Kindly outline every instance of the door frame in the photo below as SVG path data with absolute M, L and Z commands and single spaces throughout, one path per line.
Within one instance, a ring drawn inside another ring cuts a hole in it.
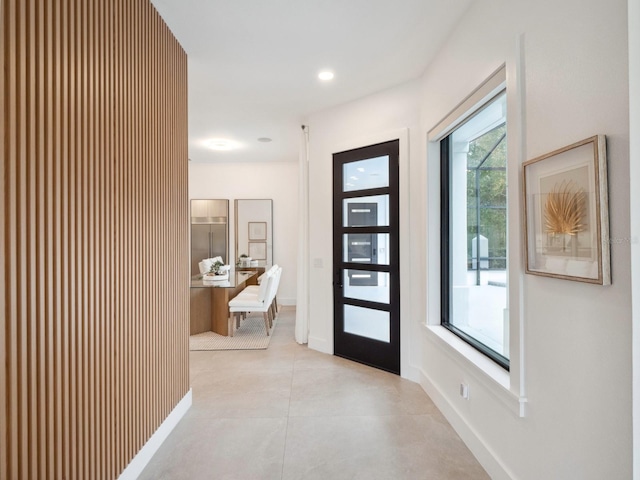
M 349 138 L 323 145 L 321 157 L 332 169 L 332 153 L 358 148 L 387 141 L 399 139 L 400 187 L 400 266 L 402 287 L 401 304 L 401 315 L 408 320 L 401 323 L 401 376 L 416 381 L 420 381 L 420 368 L 410 362 L 410 350 L 420 348 L 421 336 L 420 324 L 426 324 L 426 294 L 421 290 L 425 277 L 424 264 L 412 275 L 411 270 L 411 245 L 409 231 L 411 227 L 419 230 L 416 236 L 424 248 L 425 236 L 425 220 L 416 220 L 412 226 L 409 216 L 410 183 L 409 144 L 409 128 L 394 128 L 376 133 L 360 135 L 356 133 Z M 307 314 L 308 336 L 308 347 L 314 350 L 333 355 L 334 324 L 333 319 L 333 279 L 332 272 L 325 263 L 333 259 L 332 243 L 326 246 L 314 245 L 310 238 L 303 235 L 303 243 L 307 248 L 299 265 L 299 278 L 308 280 L 307 289 L 315 289 L 322 299 L 326 299 L 314 309 L 309 308 L 314 302 L 309 303 L 303 314 Z M 321 208 L 325 215 L 331 216 L 333 190 L 331 173 L 325 174 L 325 167 L 314 167 L 302 161 L 304 195 L 305 201 L 310 201 L 309 189 L 306 185 L 310 175 L 322 172 L 325 180 L 321 202 L 310 205 L 310 209 Z M 414 182 L 417 189 L 424 190 L 424 175 L 418 169 Z M 426 258 L 425 254 L 419 257 L 421 262 Z M 424 211 L 424 207 L 420 207 L 419 212 Z M 415 321 L 410 319 L 420 317 Z

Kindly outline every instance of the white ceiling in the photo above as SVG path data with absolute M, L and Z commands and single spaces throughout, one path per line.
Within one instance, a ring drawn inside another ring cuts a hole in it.
M 297 161 L 299 153 L 301 123 L 308 114 L 370 94 L 415 78 L 421 75 L 446 37 L 472 0 L 151 0 L 188 55 L 189 97 L 189 156 L 192 161 Z M 211 138 L 225 138 L 239 142 L 240 148 L 230 151 L 214 151 L 201 144 Z M 329 69 L 336 73 L 333 81 L 323 82 L 316 77 L 321 69 Z M 258 137 L 273 138 L 270 143 L 257 142 Z

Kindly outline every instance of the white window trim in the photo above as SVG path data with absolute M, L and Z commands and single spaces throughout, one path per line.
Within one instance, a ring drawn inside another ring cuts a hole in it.
M 510 376 L 508 372 L 488 357 L 442 326 L 436 325 L 425 325 L 429 336 L 434 339 L 434 343 L 454 362 L 468 373 L 489 392 L 516 416 L 524 417 L 527 400 L 510 390 Z
M 447 136 L 457 127 L 471 116 L 469 112 L 476 112 L 493 97 L 506 88 L 506 67 L 503 65 L 498 69 L 449 113 L 435 126 L 428 132 L 427 136 L 429 142 L 438 142 Z
M 523 95 L 522 39 L 518 38 L 515 59 L 509 66 L 503 65 L 495 71 L 477 88 L 427 133 L 427 189 L 428 193 L 427 226 L 427 317 L 425 331 L 431 342 L 439 347 L 455 363 L 473 376 L 513 413 L 520 417 L 525 417 L 526 398 L 524 380 L 524 355 L 522 297 L 523 269 L 521 255 L 521 193 L 520 169 L 524 154 L 523 127 L 524 122 Z M 509 251 L 508 274 L 510 371 L 505 370 L 483 354 L 472 347 L 441 325 L 440 292 L 440 141 L 477 110 L 506 87 L 507 92 L 508 204 L 508 233 Z

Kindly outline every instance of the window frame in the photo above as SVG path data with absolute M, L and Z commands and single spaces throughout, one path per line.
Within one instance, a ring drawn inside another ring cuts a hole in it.
M 488 99 L 475 107 L 464 119 L 448 131 L 446 135 L 439 140 L 440 154 L 440 283 L 440 325 L 506 370 L 510 372 L 510 359 L 502 355 L 454 325 L 451 321 L 450 309 L 451 305 L 451 251 L 450 247 L 451 233 L 450 209 L 452 192 L 450 171 L 451 161 L 451 141 L 453 133 L 461 126 L 491 103 L 498 97 L 506 92 L 506 88 L 502 88 Z M 509 246 L 508 241 L 505 258 L 509 259 Z M 505 218 L 508 218 L 508 203 L 507 201 Z M 507 297 L 508 299 L 509 285 L 507 281 Z M 506 167 L 508 173 L 508 163 Z M 508 272 L 508 263 L 506 268 Z

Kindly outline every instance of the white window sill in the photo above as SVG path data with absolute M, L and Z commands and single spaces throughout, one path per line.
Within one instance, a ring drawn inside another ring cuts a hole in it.
M 425 325 L 427 334 L 439 348 L 463 369 L 470 374 L 511 411 L 519 417 L 524 417 L 527 399 L 518 395 L 510 390 L 510 373 L 504 369 L 441 325 Z

